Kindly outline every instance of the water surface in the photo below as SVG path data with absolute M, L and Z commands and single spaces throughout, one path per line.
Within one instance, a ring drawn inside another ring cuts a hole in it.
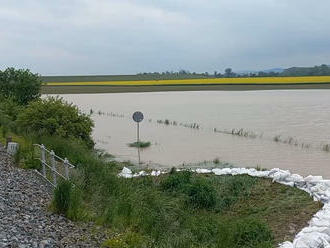
M 150 166 L 169 167 L 212 160 L 218 158 L 237 166 L 248 167 L 260 166 L 266 168 L 278 167 L 305 175 L 311 174 L 324 176 L 330 179 L 330 152 L 325 152 L 322 147 L 326 144 L 330 144 L 330 90 L 278 90 L 274 91 L 222 91 L 180 92 L 127 93 L 99 94 L 85 94 L 61 95 L 67 100 L 77 105 L 89 114 L 90 109 L 94 110 L 93 118 L 95 122 L 94 137 L 97 142 L 97 147 L 101 148 L 123 160 L 137 161 L 138 156 L 136 148 L 130 148 L 127 144 L 136 141 L 136 125 L 131 118 L 132 113 L 137 110 L 144 112 L 145 119 L 141 124 L 141 139 L 152 143 L 151 147 L 141 151 L 141 160 Z M 246 130 L 257 137 L 244 137 L 216 132 L 214 130 L 230 132 L 233 128 Z M 157 123 L 158 120 L 176 121 L 176 126 Z M 200 128 L 184 127 L 196 122 Z M 280 137 L 280 142 L 273 141 L 275 136 Z

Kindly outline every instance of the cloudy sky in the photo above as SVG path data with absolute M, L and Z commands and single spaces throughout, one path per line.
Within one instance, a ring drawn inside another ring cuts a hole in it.
M 21 68 L 29 68 L 33 71 L 46 75 L 101 74 L 127 74 L 143 72 L 186 69 L 191 71 L 204 72 L 223 71 L 227 66 L 237 70 L 259 70 L 277 67 L 306 66 L 325 63 L 330 65 L 330 0 L 167 0 L 16 0 L 0 0 L 0 70 L 10 66 Z

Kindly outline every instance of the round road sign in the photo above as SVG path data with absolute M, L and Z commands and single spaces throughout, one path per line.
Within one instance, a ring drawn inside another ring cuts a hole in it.
M 144 119 L 143 113 L 139 111 L 135 111 L 137 112 L 134 112 L 133 116 L 132 116 L 134 121 L 139 123 L 140 122 Z

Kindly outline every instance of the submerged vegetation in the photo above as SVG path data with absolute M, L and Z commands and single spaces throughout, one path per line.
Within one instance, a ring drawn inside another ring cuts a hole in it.
M 262 139 L 267 139 L 275 142 L 289 145 L 299 147 L 303 149 L 309 149 L 313 148 L 312 145 L 306 142 L 302 142 L 296 138 L 290 136 L 288 137 L 284 137 L 281 135 L 277 135 L 273 137 L 268 137 L 262 133 L 260 133 L 242 128 L 232 128 L 230 131 L 217 128 L 213 128 L 213 132 L 216 133 L 231 135 L 244 138 L 257 139 L 257 138 Z M 193 123 L 184 123 L 167 119 L 161 120 L 163 119 L 158 119 L 155 123 L 167 126 L 178 126 L 198 130 L 202 130 L 202 125 L 195 122 Z M 111 112 L 94 111 L 92 108 L 90 111 L 91 115 L 95 113 L 99 115 L 103 115 L 118 118 L 131 118 L 123 114 Z M 324 145 L 316 146 L 314 148 L 327 152 L 330 152 L 330 147 L 329 143 Z M 149 124 L 153 122 L 152 119 L 148 119 Z
M 142 148 L 146 148 L 151 146 L 151 142 L 150 142 L 139 141 L 135 142 L 128 144 L 130 147 Z
M 330 152 L 330 144 L 327 144 L 323 145 L 323 151 L 328 152 Z
M 306 143 L 302 143 L 297 140 L 296 138 L 290 137 L 284 138 L 280 135 L 276 135 L 273 139 L 274 142 L 286 144 L 296 146 L 296 147 L 307 148 L 305 149 L 311 148 L 311 144 Z

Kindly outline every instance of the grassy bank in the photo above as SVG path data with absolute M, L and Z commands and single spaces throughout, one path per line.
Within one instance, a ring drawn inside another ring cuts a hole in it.
M 281 241 L 293 239 L 295 233 L 302 229 L 321 206 L 306 193 L 297 189 L 274 183 L 267 179 L 254 178 L 249 176 L 226 176 L 200 175 L 187 172 L 177 172 L 173 169 L 170 174 L 157 177 L 149 177 L 126 179 L 116 177 L 124 165 L 117 162 L 107 162 L 93 152 L 74 142 L 67 142 L 61 139 L 47 138 L 48 146 L 62 156 L 68 157 L 72 163 L 79 165 L 72 182 L 76 188 L 62 187 L 57 188 L 58 195 L 66 195 L 66 207 L 56 209 L 74 220 L 93 221 L 109 228 L 109 240 L 104 243 L 104 247 L 238 247 L 274 247 Z M 62 201 L 58 201 L 60 206 Z
M 313 201 L 309 195 L 302 191 L 276 183 L 272 183 L 269 179 L 254 178 L 246 175 L 236 176 L 222 176 L 194 174 L 189 172 L 177 172 L 173 169 L 169 174 L 158 177 L 148 177 L 128 179 L 118 178 L 118 174 L 124 165 L 118 162 L 107 162 L 104 156 L 90 149 L 80 142 L 56 137 L 21 137 L 9 134 L 24 147 L 28 144 L 36 142 L 45 144 L 49 149 L 53 149 L 60 156 L 69 158 L 70 162 L 77 166 L 71 182 L 62 182 L 55 191 L 55 196 L 52 205 L 53 211 L 63 214 L 74 220 L 81 221 L 91 221 L 108 228 L 108 235 L 109 239 L 103 242 L 103 247 L 205 247 L 261 248 L 274 247 L 280 242 L 293 239 L 295 233 L 302 229 L 316 212 L 320 209 L 321 205 Z M 23 159 L 25 154 L 20 154 Z

